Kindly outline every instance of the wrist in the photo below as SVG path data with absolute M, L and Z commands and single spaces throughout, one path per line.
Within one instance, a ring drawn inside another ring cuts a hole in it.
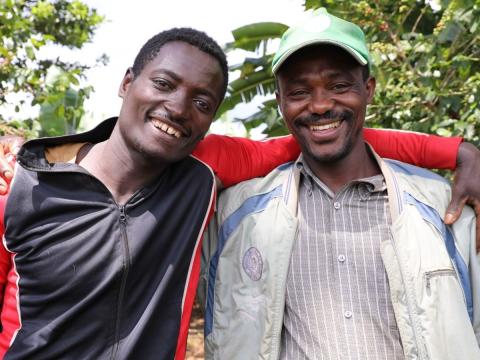
M 471 163 L 476 157 L 480 156 L 480 150 L 477 149 L 473 144 L 466 142 L 462 142 L 459 146 L 457 154 L 456 164 L 457 168 L 465 164 L 466 163 Z

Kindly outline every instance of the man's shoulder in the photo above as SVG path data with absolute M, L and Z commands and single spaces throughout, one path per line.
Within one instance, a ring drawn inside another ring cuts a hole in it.
M 413 165 L 396 160 L 388 159 L 383 159 L 395 173 L 406 178 L 410 181 L 420 181 L 431 182 L 434 184 L 440 184 L 449 187 L 449 183 L 446 179 L 439 175 L 429 170 Z
M 218 203 L 218 210 L 223 212 L 238 208 L 240 206 L 250 199 L 250 201 L 264 201 L 270 198 L 283 196 L 283 189 L 288 180 L 291 175 L 294 162 L 290 162 L 281 165 L 272 171 L 264 177 L 256 178 L 242 182 L 221 192 Z
M 252 194 L 264 192 L 276 187 L 284 182 L 289 175 L 290 171 L 295 163 L 292 162 L 288 162 L 277 167 L 264 177 L 260 177 L 244 181 L 223 191 L 222 194 L 239 194 L 241 193 Z
M 396 160 L 384 159 L 391 171 L 392 171 L 401 191 L 425 204 L 436 209 L 439 213 L 443 214 L 447 207 L 451 197 L 451 187 L 449 182 L 443 177 L 431 171 L 412 165 L 401 162 Z

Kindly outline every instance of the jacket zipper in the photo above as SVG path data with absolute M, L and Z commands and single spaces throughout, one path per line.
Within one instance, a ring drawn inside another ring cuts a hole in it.
M 426 288 L 428 292 L 428 294 L 430 294 L 431 286 L 431 279 L 438 276 L 452 276 L 456 277 L 456 273 L 455 270 L 451 269 L 436 269 L 438 270 L 429 271 L 424 273 L 424 275 L 426 282 Z
M 120 322 L 125 291 L 126 284 L 130 266 L 130 257 L 126 227 L 127 223 L 127 219 L 125 211 L 125 205 L 121 205 L 119 209 L 120 213 L 119 219 L 122 235 L 122 241 L 124 253 L 124 257 L 123 272 L 120 287 L 117 303 L 117 312 L 115 320 L 114 349 L 113 348 L 111 359 L 115 359 L 118 351 L 119 345 L 119 338 Z

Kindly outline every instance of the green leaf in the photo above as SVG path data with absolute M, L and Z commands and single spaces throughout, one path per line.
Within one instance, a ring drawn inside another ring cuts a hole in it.
M 30 46 L 26 46 L 25 49 L 27 56 L 30 60 L 34 60 L 35 58 L 35 53 L 32 47 Z
M 255 51 L 265 42 L 269 40 L 281 37 L 284 32 L 288 29 L 287 25 L 281 23 L 269 22 L 265 22 L 261 23 L 256 23 L 247 25 L 231 31 L 235 41 L 226 45 L 226 51 L 230 50 L 234 48 L 250 51 Z
M 34 119 L 29 118 L 22 122 L 28 130 L 25 135 L 60 135 L 68 131 L 76 130 L 85 111 L 83 107 L 84 101 L 92 90 L 91 86 L 80 87 L 80 79 L 84 78 L 89 66 L 76 61 L 69 62 L 54 55 L 50 58 L 38 59 L 36 52 L 48 43 L 59 47 L 74 48 L 81 48 L 86 42 L 91 40 L 98 26 L 105 18 L 81 0 L 34 0 L 24 1 L 0 0 L 0 115 L 5 106 L 13 106 L 20 113 L 28 105 L 40 105 L 39 117 Z M 13 93 L 30 94 L 30 104 L 22 104 L 22 99 L 16 101 L 12 104 L 6 104 L 8 95 Z M 98 64 L 106 63 L 108 58 L 99 56 Z M 2 128 L 0 123 L 0 132 L 9 133 L 8 129 Z M 12 122 L 12 132 L 16 129 Z

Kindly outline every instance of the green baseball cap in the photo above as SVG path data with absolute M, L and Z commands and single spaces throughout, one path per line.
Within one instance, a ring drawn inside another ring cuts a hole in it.
M 328 13 L 325 8 L 320 8 L 312 13 L 310 17 L 299 25 L 288 29 L 283 35 L 278 50 L 275 55 L 272 64 L 272 70 L 274 75 L 289 56 L 302 48 L 316 44 L 329 44 L 338 46 L 342 48 L 352 55 L 361 65 L 370 65 L 371 61 L 367 47 L 364 33 L 357 25 L 339 18 Z

